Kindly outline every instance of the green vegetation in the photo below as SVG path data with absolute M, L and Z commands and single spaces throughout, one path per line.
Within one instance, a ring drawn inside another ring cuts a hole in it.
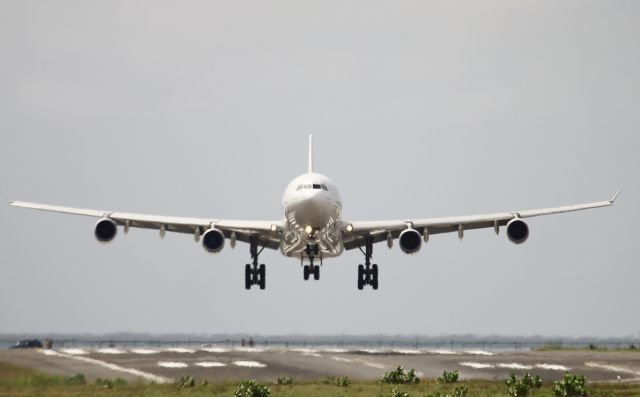
M 565 396 L 587 396 L 586 381 L 585 376 L 580 376 L 573 374 L 569 372 L 566 372 L 562 380 L 553 383 L 552 390 L 556 397 Z
M 416 384 L 420 382 L 419 378 L 415 375 L 415 371 L 416 370 L 412 369 L 405 373 L 403 366 L 398 366 L 396 369 L 385 373 L 380 380 L 381 383 L 392 384 Z
M 266 397 L 270 396 L 271 391 L 266 385 L 260 384 L 254 380 L 250 380 L 244 382 L 237 386 L 234 392 L 234 397 Z
M 504 397 L 508 396 L 504 381 L 478 380 L 466 380 L 453 384 L 439 383 L 432 379 L 424 379 L 418 383 L 409 383 L 400 385 L 383 383 L 375 381 L 348 381 L 348 389 L 337 385 L 340 378 L 344 384 L 346 377 L 336 377 L 313 381 L 296 381 L 293 385 L 261 384 L 254 382 L 213 382 L 207 383 L 202 379 L 194 379 L 195 386 L 177 389 L 179 382 L 171 384 L 150 384 L 142 381 L 126 382 L 121 379 L 98 379 L 81 384 L 65 384 L 65 377 L 38 374 L 30 370 L 5 364 L 0 361 L 0 397 L 83 397 L 87 396 L 108 397 L 232 397 L 236 396 L 247 397 L 263 396 L 276 397 L 401 397 Z M 607 397 L 640 396 L 640 385 L 617 383 L 589 383 L 589 397 Z M 560 393 L 570 393 L 581 386 L 581 377 L 574 378 L 575 375 L 569 374 L 557 384 L 545 383 L 541 388 L 530 387 L 529 397 L 556 397 L 556 384 Z M 530 377 L 531 385 L 537 384 L 535 377 Z M 270 390 L 270 394 L 256 394 L 266 390 Z M 524 377 L 516 380 L 524 381 Z
M 456 371 L 446 371 L 445 369 L 442 376 L 437 378 L 436 381 L 437 383 L 446 384 L 454 383 L 458 381 L 459 375 L 459 371 L 455 370 Z
M 188 375 L 184 376 L 182 376 L 177 383 L 177 388 L 179 389 L 183 389 L 191 387 L 195 387 L 195 379 L 192 377 Z
M 292 385 L 293 383 L 293 381 L 291 377 L 283 376 L 285 377 L 278 377 L 277 380 L 276 384 L 279 385 Z
M 525 373 L 522 378 L 523 379 L 518 379 L 514 373 L 513 373 L 505 380 L 505 384 L 507 388 L 507 394 L 510 396 L 517 397 L 528 396 L 531 389 L 534 388 L 539 388 L 542 386 L 542 382 L 539 376 L 532 377 L 529 373 Z

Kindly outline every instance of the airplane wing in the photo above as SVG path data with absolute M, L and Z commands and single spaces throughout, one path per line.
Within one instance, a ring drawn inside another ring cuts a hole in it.
M 279 246 L 284 221 L 222 220 L 207 218 L 195 218 L 140 214 L 89 209 L 84 209 L 18 201 L 10 201 L 10 205 L 16 207 L 46 211 L 87 216 L 102 219 L 108 219 L 119 225 L 125 226 L 125 234 L 131 227 L 135 228 L 154 229 L 159 230 L 162 236 L 166 232 L 193 234 L 197 240 L 208 229 L 215 228 L 221 231 L 228 240 L 233 234 L 238 241 L 249 242 L 252 235 L 258 237 L 259 245 L 276 250 Z
M 621 190 L 620 188 L 610 200 L 550 208 L 519 211 L 455 217 L 429 218 L 402 220 L 372 221 L 359 221 L 347 223 L 344 229 L 344 245 L 347 250 L 364 246 L 366 238 L 372 238 L 374 243 L 398 238 L 403 230 L 412 228 L 418 231 L 427 241 L 430 235 L 453 232 L 457 232 L 460 239 L 465 231 L 474 229 L 493 228 L 497 234 L 500 226 L 505 226 L 512 220 L 518 218 L 528 218 L 538 216 L 556 214 L 610 206 L 614 203 Z

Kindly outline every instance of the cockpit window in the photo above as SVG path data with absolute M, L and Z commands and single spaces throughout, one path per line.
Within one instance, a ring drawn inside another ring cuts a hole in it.
M 322 184 L 322 189 L 326 191 L 328 191 L 328 189 L 326 185 L 324 184 Z
M 298 185 L 296 191 L 298 191 L 302 189 L 303 185 Z
M 313 184 L 313 189 L 319 189 L 323 188 L 321 186 L 321 184 Z

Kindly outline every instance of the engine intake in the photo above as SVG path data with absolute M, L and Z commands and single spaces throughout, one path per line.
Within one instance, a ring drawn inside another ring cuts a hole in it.
M 406 229 L 402 231 L 399 237 L 399 245 L 402 251 L 407 254 L 413 254 L 419 251 L 421 247 L 422 242 L 422 238 L 419 232 L 414 229 Z
M 219 230 L 214 228 L 210 228 L 204 233 L 202 237 L 202 244 L 205 250 L 210 253 L 217 253 L 221 251 L 224 246 L 225 239 L 223 233 Z
M 117 228 L 115 222 L 112 220 L 107 218 L 103 218 L 96 223 L 94 233 L 97 240 L 102 243 L 108 243 L 112 241 L 115 237 L 117 233 Z
M 507 235 L 510 241 L 516 244 L 522 244 L 528 239 L 529 235 L 529 229 L 527 224 L 523 220 L 516 218 L 508 222 L 507 227 Z

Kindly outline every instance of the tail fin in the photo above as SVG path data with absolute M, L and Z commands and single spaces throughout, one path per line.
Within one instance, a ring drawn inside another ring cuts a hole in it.
M 309 135 L 309 139 L 308 156 L 308 173 L 313 173 L 313 140 L 312 135 Z

